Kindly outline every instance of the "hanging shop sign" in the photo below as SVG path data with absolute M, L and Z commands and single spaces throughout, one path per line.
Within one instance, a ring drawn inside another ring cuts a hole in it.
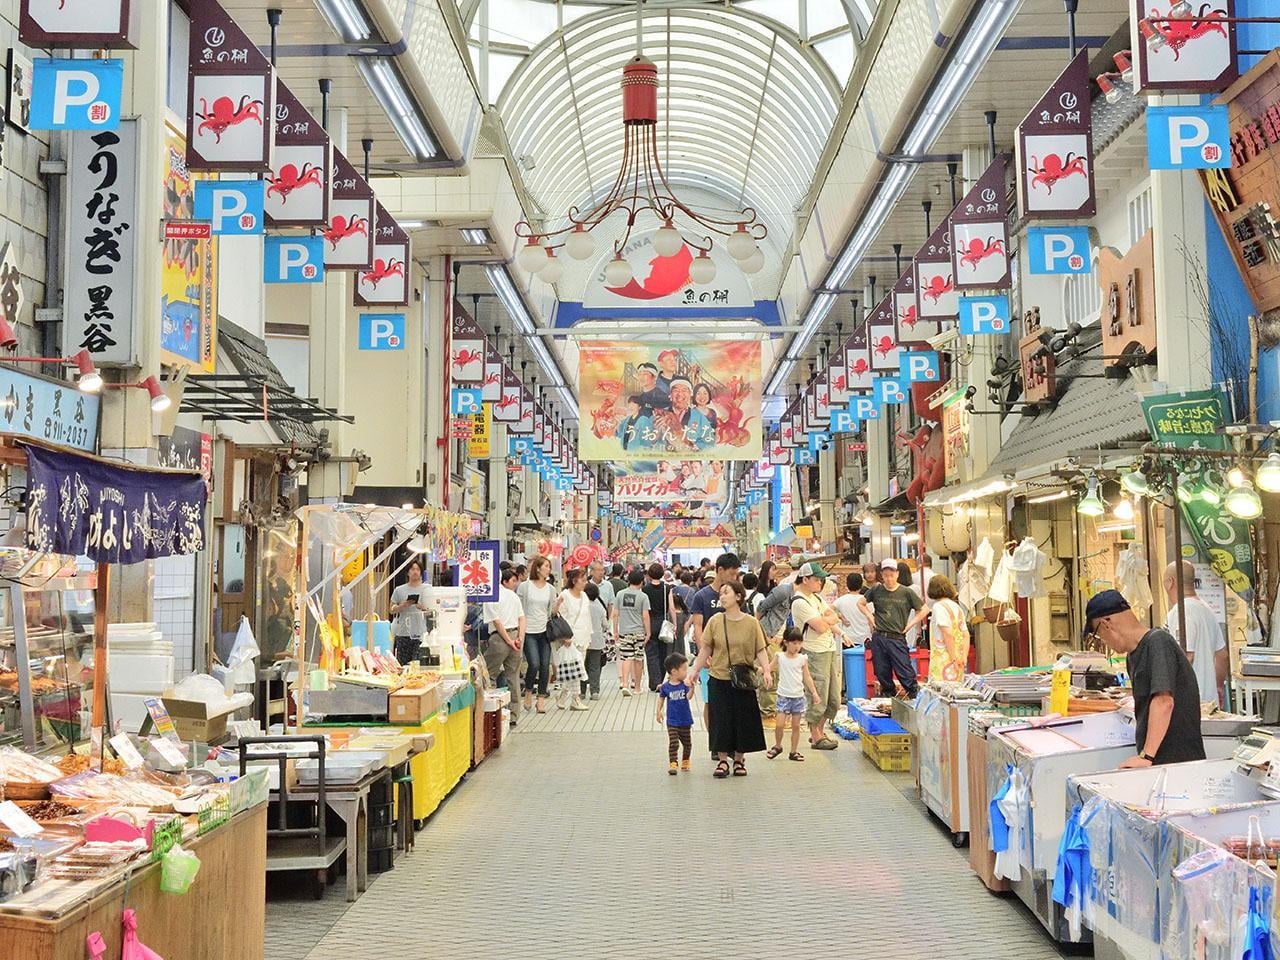
M 359 273 L 354 292 L 354 304 L 359 307 L 404 306 L 409 305 L 409 275 L 410 241 L 408 235 L 380 204 L 375 203 L 375 234 L 373 266 Z
M 464 587 L 469 603 L 496 602 L 498 598 L 500 557 L 500 542 L 496 540 L 470 541 L 465 556 L 460 557 L 454 572 L 454 585 Z M 474 512 L 484 513 L 484 509 Z
M 213 465 L 212 438 L 210 434 L 176 425 L 171 435 L 157 437 L 157 466 L 165 468 L 200 472 L 204 478 L 207 488 L 212 490 L 213 482 Z
M 373 190 L 339 150 L 331 149 L 333 161 L 328 223 L 322 234 L 325 240 L 325 266 L 331 269 L 345 269 L 366 270 L 373 265 L 375 202 Z
M 520 391 L 520 404 L 518 418 L 508 423 L 507 430 L 509 434 L 524 436 L 532 435 L 534 427 L 534 402 L 531 392 L 521 386 Z
M 62 349 L 66 357 L 87 349 L 97 364 L 131 364 L 135 362 L 134 323 L 136 300 L 138 209 L 138 121 L 130 118 L 113 131 L 76 131 L 70 135 L 67 165 L 67 258 Z
M 907 403 L 908 391 L 908 383 L 897 375 L 877 377 L 874 385 L 873 398 L 878 405 L 898 405 Z
M 64 59 L 39 58 L 33 61 L 30 127 L 39 130 L 116 130 L 120 124 L 123 89 L 123 59 Z
M 899 357 L 902 349 L 899 334 L 900 324 L 895 321 L 896 304 L 901 303 L 904 297 L 910 297 L 911 303 L 903 308 L 910 311 L 910 324 L 908 329 L 913 329 L 916 324 L 916 308 L 914 302 L 914 284 L 907 272 L 899 282 L 899 288 L 905 284 L 911 291 L 903 295 L 897 289 L 886 296 L 870 315 L 867 326 L 867 336 L 870 354 L 871 370 L 875 372 L 898 369 Z
M 1011 333 L 1010 303 L 1007 295 L 995 296 L 963 296 L 958 299 L 959 330 L 962 335 L 977 335 L 988 334 L 1005 335 Z
M 453 382 L 466 383 L 481 383 L 485 374 L 485 357 L 487 342 L 483 331 L 466 310 L 455 300 L 451 329 L 451 350 L 449 374 Z
M 1193 106 L 1153 106 L 1147 106 L 1148 167 L 1153 170 L 1162 169 L 1176 170 L 1226 168 L 1231 166 L 1229 119 L 1227 107 L 1219 105 Z
M 693 454 L 706 459 L 754 459 L 762 448 L 761 407 L 761 350 L 759 341 L 662 344 L 643 342 L 593 342 L 579 345 L 579 384 L 584 423 L 592 426 L 579 432 L 579 457 L 584 460 L 651 460 L 658 453 Z
M 941 366 L 939 354 L 935 351 L 924 351 L 917 350 L 903 353 L 900 358 L 899 379 L 909 383 L 924 382 L 935 384 L 939 383 L 941 378 Z
M 1122 257 L 1113 248 L 1103 247 L 1099 250 L 1098 273 L 1102 296 L 1100 324 L 1103 335 L 1104 370 L 1110 376 L 1123 377 L 1134 359 L 1144 356 L 1154 360 L 1157 341 L 1154 254 L 1153 233 L 1149 231 Z
M 321 283 L 324 279 L 323 240 L 322 236 L 268 236 L 264 238 L 263 262 L 265 283 Z
M 163 246 L 162 280 L 161 358 L 165 362 L 181 366 L 190 365 L 205 372 L 212 372 L 215 368 L 217 308 L 216 286 L 217 270 L 217 243 L 207 235 L 200 237 L 165 238 Z M 165 221 L 194 221 L 194 185 L 203 175 L 191 173 L 186 163 L 186 146 L 181 134 L 169 127 L 166 131 L 166 143 L 162 202 Z
M 1033 275 L 1086 274 L 1092 270 L 1092 258 L 1088 226 L 1028 227 L 1025 244 L 1028 254 L 1029 273 Z
M 852 334 L 845 345 L 846 388 L 849 394 L 870 390 L 873 376 L 871 352 L 867 325 L 863 324 Z
M 831 420 L 831 430 L 834 434 L 853 433 L 859 429 L 859 421 L 850 407 L 833 410 Z
M 505 366 L 497 350 L 486 339 L 484 347 L 484 361 L 482 385 L 483 399 L 487 402 L 495 403 L 501 399 L 502 393 L 502 374 Z
M 271 172 L 275 129 L 276 84 L 273 66 L 216 0 L 189 0 L 190 26 L 188 88 L 188 115 L 186 119 L 187 163 L 192 170 Z
M 29 47 L 39 49 L 134 49 L 137 45 L 141 9 L 145 4 L 139 0 L 95 0 L 91 3 L 69 3 L 65 0 L 21 0 L 18 23 L 20 40 Z
M 211 235 L 255 235 L 264 233 L 264 183 L 259 180 L 202 180 L 196 182 L 194 188 L 194 211 L 196 219 L 210 222 Z
M 480 411 L 472 415 L 472 430 L 468 446 L 469 456 L 475 460 L 489 459 L 491 447 L 491 435 L 490 404 L 484 402 Z
M 880 408 L 874 396 L 859 396 L 852 399 L 849 409 L 857 420 L 874 420 L 880 418 Z
M 493 403 L 492 416 L 495 421 L 503 423 L 512 423 L 518 420 L 520 415 L 522 386 L 518 375 L 511 369 L 504 364 L 502 372 L 502 388 L 500 398 Z
M 815 418 L 815 424 L 820 427 L 825 427 L 829 422 L 831 405 L 830 400 L 830 392 L 827 380 L 827 374 L 824 370 L 816 379 L 811 388 Z
M 0 249 L 0 311 L 10 326 L 16 329 L 25 301 L 20 268 L 17 262 L 16 250 L 13 242 L 6 242 Z
M 275 145 L 270 171 L 266 174 L 265 211 L 269 224 L 276 226 L 327 227 L 329 214 L 333 157 L 330 138 L 318 121 L 312 116 L 284 83 L 277 78 L 275 89 L 274 128 Z
M 726 465 L 724 461 L 701 461 L 664 460 L 660 461 L 638 461 L 616 468 L 613 496 L 617 503 L 670 503 L 691 501 L 724 503 L 727 488 L 725 483 Z
M 946 483 L 959 481 L 960 467 L 969 454 L 969 440 L 970 416 L 967 403 L 959 398 L 943 407 L 942 418 L 944 467 Z
M 828 391 L 828 399 L 832 408 L 846 404 L 849 394 L 846 361 L 846 353 L 843 345 L 838 345 L 828 365 L 824 375 Z
M 208 491 L 203 477 L 197 472 L 174 472 L 132 468 L 98 461 L 81 455 L 28 446 L 27 546 L 34 551 L 86 556 L 99 563 L 134 563 L 153 558 L 194 553 L 204 548 L 203 523 Z
M 90 453 L 95 452 L 98 438 L 100 395 L 84 393 L 65 381 L 56 381 L 21 372 L 8 367 L 0 367 L 0 433 L 12 436 L 27 437 Z
M 1082 50 L 1018 126 L 1016 137 L 1019 203 L 1023 214 L 1030 220 L 1092 216 L 1096 211 L 1094 183 L 1088 51 Z
M 1184 91 L 1217 92 L 1232 84 L 1237 77 L 1237 45 L 1235 24 L 1224 21 L 1236 16 L 1234 0 L 1197 0 L 1193 5 L 1194 14 L 1186 17 L 1172 17 L 1175 0 L 1130 0 L 1130 48 L 1134 56 L 1134 91 Z
M 469 414 L 465 416 L 455 416 L 451 419 L 450 426 L 450 435 L 452 439 L 459 440 L 470 440 L 474 426 L 472 418 Z
M 13 47 L 8 50 L 6 68 L 7 85 L 4 105 L 6 121 L 24 134 L 30 133 L 31 117 L 32 81 L 34 68 L 32 60 Z
M 784 447 L 779 443 L 775 442 L 768 448 L 768 460 L 771 465 L 780 466 L 791 465 L 794 450 Z
M 956 320 L 957 313 L 957 298 L 951 254 L 951 225 L 948 218 L 940 224 L 917 254 L 913 263 L 918 321 L 911 331 L 911 342 L 920 343 L 940 333 L 945 322 Z
M 1248 521 L 1237 519 L 1220 507 L 1195 496 L 1189 503 L 1177 498 L 1183 518 L 1199 550 L 1228 587 L 1248 599 L 1257 582 Z M 1229 438 L 1220 430 L 1226 421 L 1224 396 L 1218 390 L 1205 390 L 1141 398 L 1144 415 L 1153 440 L 1161 445 L 1183 449 L 1194 448 L 1225 450 L 1229 448 Z
M 1006 210 L 1008 193 L 1007 180 L 1007 157 L 1002 154 L 994 159 L 950 215 L 954 284 L 956 290 L 1007 288 L 1011 282 L 1008 229 Z
M 450 406 L 451 413 L 455 416 L 470 416 L 481 411 L 482 406 L 481 391 L 477 389 L 465 388 L 453 388 L 450 392 L 451 401 Z
M 1258 311 L 1264 314 L 1280 307 L 1280 51 L 1272 51 L 1215 102 L 1228 107 L 1231 157 L 1231 168 L 1202 170 L 1200 174 L 1210 206 Z
M 357 349 L 364 351 L 401 351 L 405 349 L 405 315 L 401 313 L 392 314 L 361 314 L 358 323 L 358 336 Z
M 1034 307 L 1024 314 L 1023 326 L 1024 334 L 1019 342 L 1019 356 L 1023 391 L 1022 400 L 1028 404 L 1039 404 L 1051 402 L 1056 398 L 1056 365 L 1053 353 L 1042 341 L 1039 309 Z

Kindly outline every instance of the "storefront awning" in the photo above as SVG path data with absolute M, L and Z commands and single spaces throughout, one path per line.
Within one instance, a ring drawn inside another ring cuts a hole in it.
M 1014 484 L 1006 476 L 992 478 L 988 477 L 966 483 L 953 484 L 933 491 L 924 498 L 923 504 L 925 508 L 934 508 L 981 499 L 985 497 L 1003 495 L 1013 488 Z

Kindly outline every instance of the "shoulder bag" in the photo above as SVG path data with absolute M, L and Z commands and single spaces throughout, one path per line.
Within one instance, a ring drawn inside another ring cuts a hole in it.
M 573 629 L 565 618 L 558 613 L 549 617 L 547 621 L 546 634 L 549 641 L 554 642 L 572 639 L 573 635 Z
M 734 689 L 756 692 L 760 686 L 760 679 L 753 662 L 734 664 L 732 646 L 728 635 L 727 618 L 722 615 L 721 624 L 721 631 L 723 635 L 730 668 L 730 683 Z
M 670 594 L 670 587 L 664 590 L 663 608 L 662 615 L 664 619 L 659 629 L 658 638 L 661 642 L 669 643 L 673 642 L 675 638 L 675 628 L 670 619 L 667 619 Z

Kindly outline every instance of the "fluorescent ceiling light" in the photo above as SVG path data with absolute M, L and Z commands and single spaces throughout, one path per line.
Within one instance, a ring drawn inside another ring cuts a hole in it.
M 401 228 L 406 230 L 413 229 L 419 229 L 424 228 L 428 223 L 424 220 L 398 220 L 397 223 Z
M 322 14 L 337 34 L 350 43 L 365 41 L 372 38 L 372 28 L 358 0 L 316 0 Z
M 378 97 L 388 117 L 405 147 L 420 161 L 432 158 L 440 152 L 438 145 L 428 129 L 402 79 L 389 58 L 381 57 L 357 57 L 356 62 L 367 83 Z
M 901 153 L 916 154 L 931 146 L 973 83 L 981 66 L 986 62 L 1021 5 L 1022 0 L 988 0 L 968 27 L 901 143 Z M 875 239 L 892 209 L 902 195 L 915 172 L 914 165 L 892 164 L 878 186 L 872 200 L 823 283 L 826 289 L 838 289 L 847 281 Z M 824 293 L 814 297 L 806 310 L 801 326 L 769 384 L 768 393 L 772 394 L 787 381 L 797 359 L 802 355 L 832 307 L 824 298 L 835 296 Z
M 492 238 L 486 228 L 476 228 L 462 228 L 461 233 L 464 239 L 468 244 L 475 245 L 487 245 L 492 242 Z
M 579 408 L 572 390 L 561 373 L 560 366 L 538 333 L 526 306 L 504 264 L 491 264 L 485 268 L 492 287 L 521 334 L 527 337 L 526 341 L 544 373 L 550 380 L 549 386 L 560 392 L 567 408 L 576 420 L 579 416 Z

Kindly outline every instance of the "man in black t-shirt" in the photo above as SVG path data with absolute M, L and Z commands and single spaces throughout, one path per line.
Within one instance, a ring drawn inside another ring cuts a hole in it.
M 1149 629 L 1139 621 L 1122 595 L 1117 590 L 1104 590 L 1090 599 L 1086 608 L 1086 635 L 1094 634 L 1111 649 L 1127 655 L 1127 664 L 1133 690 L 1138 755 L 1120 764 L 1121 768 L 1142 767 L 1206 759 L 1201 731 L 1199 690 L 1194 673 L 1185 653 L 1168 631 L 1159 628 Z
M 898 584 L 899 568 L 895 559 L 887 558 L 882 561 L 880 569 L 881 582 L 874 584 L 858 602 L 861 612 L 874 625 L 871 640 L 872 662 L 881 697 L 892 697 L 896 694 L 895 674 L 908 699 L 915 699 L 918 687 L 915 669 L 906 640 L 906 634 L 924 621 L 928 614 L 915 590 Z
M 663 582 L 664 569 L 661 563 L 655 562 L 650 564 L 646 572 L 646 580 L 642 588 L 650 603 L 650 632 L 646 646 L 646 660 L 648 671 L 648 689 L 654 693 L 666 679 L 665 661 L 672 648 L 671 642 L 662 640 L 661 631 L 663 623 L 671 619 L 669 599 L 671 587 Z

